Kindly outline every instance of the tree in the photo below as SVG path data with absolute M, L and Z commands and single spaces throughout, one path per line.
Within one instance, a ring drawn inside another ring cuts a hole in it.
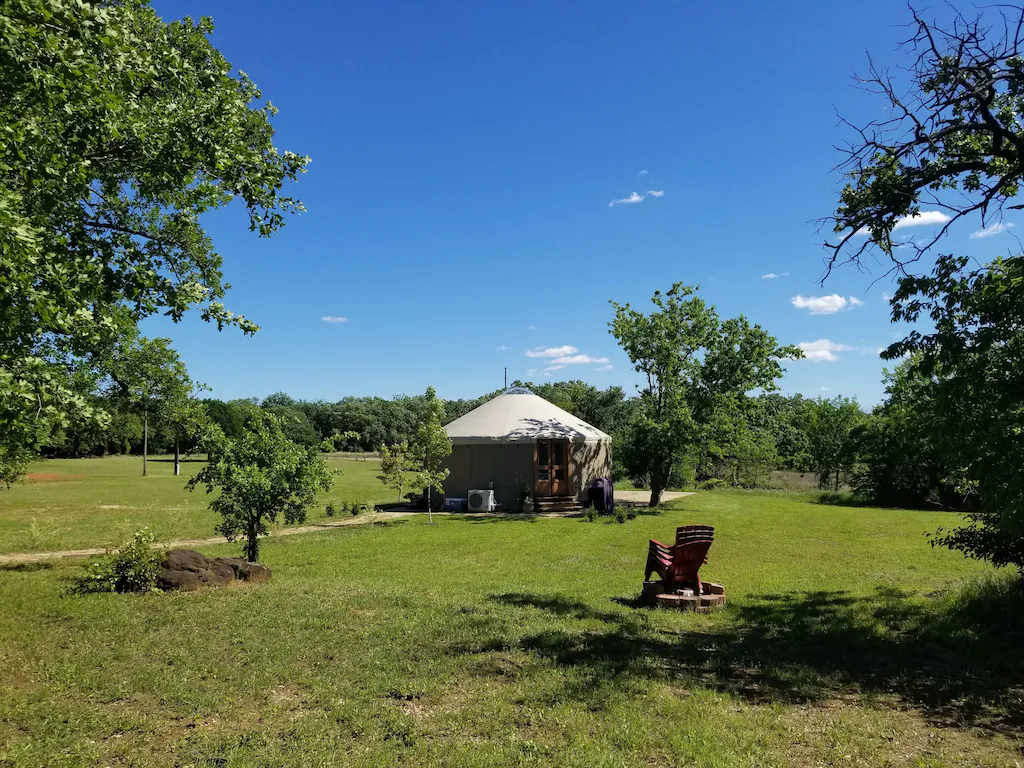
M 820 398 L 812 403 L 806 425 L 808 448 L 812 468 L 817 475 L 820 489 L 827 488 L 830 480 L 834 482 L 834 490 L 839 491 L 841 474 L 850 472 L 856 459 L 855 429 L 864 422 L 865 416 L 856 401 L 845 397 L 830 399 Z
M 916 355 L 903 361 L 892 371 L 885 371 L 886 401 L 874 409 L 868 421 L 856 433 L 859 464 L 853 478 L 854 489 L 859 495 L 877 505 L 915 508 L 929 506 L 960 507 L 964 500 L 956 495 L 939 449 L 943 431 L 936 403 L 936 377 L 923 373 Z
M 151 419 L 165 417 L 170 421 L 176 420 L 183 423 L 199 417 L 188 403 L 197 388 L 188 375 L 185 366 L 166 338 L 147 339 L 131 332 L 117 347 L 111 363 L 111 373 L 115 394 L 126 403 L 129 409 L 139 414 L 143 422 L 143 476 L 147 474 L 149 426 Z
M 380 450 L 380 464 L 381 474 L 377 476 L 386 487 L 397 491 L 399 501 L 403 498 L 403 491 L 406 484 L 409 472 L 415 469 L 410 459 L 410 451 L 408 443 L 404 441 L 391 447 L 382 446 Z
M 1024 8 L 993 4 L 997 16 L 968 19 L 958 13 L 949 25 L 939 26 L 912 10 L 914 34 L 905 44 L 911 59 L 908 84 L 895 82 L 888 71 L 871 63 L 868 77 L 859 78 L 860 85 L 883 96 L 889 116 L 858 128 L 841 167 L 851 180 L 841 192 L 836 213 L 829 220 L 839 237 L 825 244 L 828 251 L 826 276 L 841 258 L 859 265 L 868 250 L 875 245 L 901 268 L 931 249 L 956 221 L 973 214 L 979 216 L 982 227 L 998 227 L 1004 206 L 1018 194 L 1024 175 L 1024 85 Z M 941 226 L 937 234 L 919 243 L 894 240 L 893 230 L 908 217 L 920 216 L 925 205 L 935 206 L 930 217 Z
M 190 491 L 203 484 L 208 494 L 218 488 L 221 492 L 210 504 L 210 508 L 223 518 L 217 530 L 231 541 L 244 536 L 243 552 L 246 560 L 253 562 L 258 560 L 259 536 L 266 535 L 268 524 L 275 523 L 280 515 L 288 525 L 305 521 L 307 508 L 313 502 L 318 491 L 330 489 L 334 481 L 327 464 L 314 448 L 300 446 L 286 438 L 280 418 L 269 412 L 253 411 L 241 436 L 233 440 L 225 439 L 217 446 L 210 446 L 210 462 L 186 484 Z
M 649 315 L 612 301 L 615 315 L 609 329 L 636 368 L 647 380 L 641 391 L 639 411 L 630 428 L 634 435 L 632 442 L 644 448 L 637 454 L 643 457 L 651 488 L 650 506 L 657 506 L 674 465 L 685 455 L 708 441 L 718 413 L 735 406 L 745 393 L 756 388 L 772 391 L 782 373 L 780 358 L 803 356 L 798 348 L 778 345 L 777 340 L 742 317 L 721 321 L 714 309 L 695 296 L 696 289 L 677 282 L 664 294 L 657 290 L 651 298 L 655 308 Z
M 968 258 L 941 256 L 930 275 L 902 278 L 892 301 L 894 320 L 914 323 L 927 316 L 935 330 L 925 333 L 915 330 L 882 353 L 891 360 L 912 353 L 908 366 L 916 375 L 930 381 L 936 446 L 951 481 L 972 504 L 967 526 L 941 534 L 934 542 L 999 565 L 1012 564 L 1024 570 L 1024 405 L 1024 256 L 999 259 L 984 267 L 971 267 Z
M 426 488 L 428 519 L 432 524 L 431 493 L 432 489 L 441 487 L 451 471 L 443 465 L 452 452 L 452 442 L 444 428 L 443 423 L 445 414 L 444 405 L 436 396 L 433 386 L 428 386 L 421 405 L 422 413 L 415 437 L 410 446 L 410 454 L 418 468 L 417 477 L 420 483 Z
M 71 383 L 75 366 L 102 364 L 123 327 L 160 312 L 178 321 L 191 308 L 220 328 L 230 325 L 252 334 L 258 326 L 226 309 L 221 261 L 199 220 L 204 212 L 238 202 L 248 211 L 250 229 L 268 237 L 284 224 L 284 214 L 301 210 L 301 204 L 283 194 L 284 183 L 299 176 L 309 159 L 275 148 L 270 120 L 276 111 L 244 73 L 235 71 L 211 43 L 212 23 L 207 19 L 166 23 L 142 0 L 125 0 L 113 3 L 6 0 L 0 14 L 0 275 L 0 478 L 16 478 L 26 459 L 55 431 L 75 418 L 104 418 Z

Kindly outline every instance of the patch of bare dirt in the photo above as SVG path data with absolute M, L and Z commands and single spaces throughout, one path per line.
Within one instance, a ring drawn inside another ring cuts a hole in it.
M 25 478 L 27 482 L 33 483 L 54 482 L 60 482 L 78 480 L 83 479 L 84 475 L 76 475 L 55 473 L 35 472 L 25 474 Z

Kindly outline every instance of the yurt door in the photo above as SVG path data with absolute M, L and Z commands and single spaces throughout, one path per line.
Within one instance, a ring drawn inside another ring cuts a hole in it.
M 535 496 L 561 496 L 569 493 L 569 440 L 537 440 L 535 457 L 536 473 Z

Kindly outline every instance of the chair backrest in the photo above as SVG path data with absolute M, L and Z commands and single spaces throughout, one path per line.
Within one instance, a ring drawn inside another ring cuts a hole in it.
M 676 545 L 707 541 L 709 545 L 714 540 L 714 527 L 705 525 L 690 525 L 677 528 L 676 537 Z

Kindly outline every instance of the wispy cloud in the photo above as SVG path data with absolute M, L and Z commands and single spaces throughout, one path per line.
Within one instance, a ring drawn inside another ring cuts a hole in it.
M 614 369 L 612 368 L 614 367 L 610 364 L 606 364 L 608 365 L 603 365 L 594 369 L 596 371 L 606 371 Z
M 801 342 L 797 345 L 804 353 L 806 359 L 812 362 L 834 362 L 840 359 L 836 353 L 850 350 L 854 348 L 844 344 L 834 342 L 828 339 L 817 339 L 819 340 L 808 342 Z
M 883 302 L 888 303 L 892 301 L 893 295 L 887 292 L 883 292 L 881 295 Z
M 819 391 L 826 392 L 830 391 L 830 388 L 826 386 L 821 386 Z
M 639 171 L 638 175 L 646 175 L 649 173 L 648 170 L 644 169 L 640 171 Z
M 609 207 L 614 207 L 618 205 L 625 205 L 642 203 L 647 197 L 662 198 L 665 194 L 664 190 L 649 190 L 643 194 L 634 191 L 626 197 L 613 200 L 609 203 Z
M 791 299 L 792 305 L 799 309 L 808 309 L 812 315 L 832 314 L 864 305 L 862 301 L 856 297 L 844 297 L 838 294 L 833 294 L 825 296 L 807 296 L 797 295 Z
M 569 355 L 558 357 L 552 360 L 552 364 L 569 365 L 592 364 L 605 364 L 609 362 L 608 357 L 594 357 L 584 354 L 578 354 L 574 355 Z
M 528 328 L 530 330 L 536 330 L 537 327 L 534 325 L 529 325 Z
M 497 351 L 504 351 L 508 349 L 508 346 L 504 345 L 501 345 L 496 348 Z
M 524 372 L 528 375 L 535 375 L 538 371 L 538 369 L 534 368 L 527 368 Z
M 898 218 L 893 227 L 893 231 L 899 230 L 911 227 L 941 225 L 950 221 L 951 217 L 943 212 L 934 211 L 920 211 L 916 216 L 906 216 Z M 862 228 L 855 233 L 859 236 L 867 236 L 870 231 L 866 228 Z
M 348 321 L 348 317 L 336 316 L 322 316 L 322 321 L 333 324 L 337 324 L 344 323 Z
M 787 271 L 788 272 L 778 273 L 770 272 L 761 275 L 761 279 L 775 279 L 787 276 L 791 273 Z
M 526 356 L 532 358 L 556 358 L 574 354 L 580 351 L 575 346 L 568 345 L 553 347 L 539 347 L 525 352 Z
M 560 370 L 566 367 L 563 363 L 559 365 L 553 365 L 549 366 L 544 369 L 546 371 L 555 371 Z
M 983 228 L 971 234 L 969 239 L 977 239 L 990 237 L 1007 231 L 1015 227 L 1015 223 L 998 222 L 994 224 Z

